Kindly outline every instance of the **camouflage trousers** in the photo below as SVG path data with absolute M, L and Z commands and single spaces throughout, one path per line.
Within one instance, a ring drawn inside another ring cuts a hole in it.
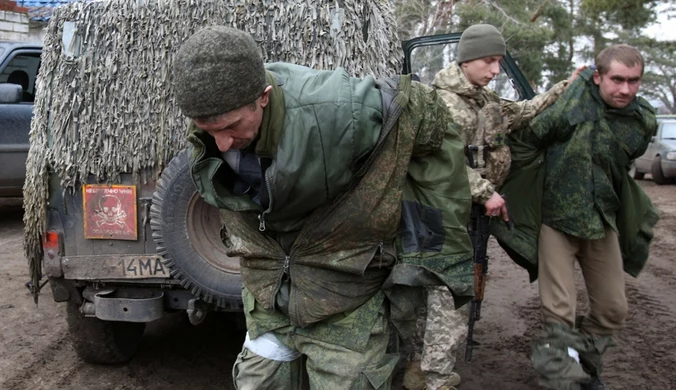
M 308 337 L 298 334 L 292 326 L 282 328 L 263 334 L 269 337 L 284 340 L 282 349 L 302 355 L 292 360 L 276 360 L 260 356 L 244 346 L 237 358 L 232 371 L 234 387 L 239 390 L 299 390 L 303 388 L 304 369 L 306 370 L 310 388 L 314 390 L 332 390 L 336 389 L 357 390 L 388 390 L 391 386 L 392 374 L 399 359 L 399 353 L 387 353 L 390 336 L 390 328 L 387 314 L 383 309 L 379 314 L 373 326 L 366 346 L 362 352 L 356 351 L 337 344 Z M 348 322 L 357 320 L 348 315 L 343 320 Z M 330 328 L 326 326 L 325 332 L 331 332 Z M 321 323 L 315 326 L 322 327 Z
M 436 390 L 448 381 L 455 365 L 457 351 L 466 340 L 468 315 L 467 305 L 455 311 L 453 297 L 449 289 L 444 286 L 426 287 L 427 297 L 427 305 L 421 308 L 418 316 L 415 333 L 412 340 L 412 351 L 410 361 L 421 361 L 421 370 L 425 373 L 427 389 Z

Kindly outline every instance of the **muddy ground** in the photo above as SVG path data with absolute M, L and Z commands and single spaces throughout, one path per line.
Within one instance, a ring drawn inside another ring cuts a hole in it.
M 34 304 L 24 284 L 28 280 L 26 263 L 22 253 L 22 219 L 21 200 L 0 200 L 0 389 L 231 389 L 230 368 L 243 340 L 243 333 L 237 329 L 232 318 L 226 315 L 212 315 L 200 326 L 191 326 L 183 313 L 176 313 L 148 325 L 139 354 L 128 364 L 117 366 L 95 366 L 80 361 L 68 342 L 64 306 L 53 302 L 48 288 L 44 289 L 38 307 Z M 618 347 L 608 353 L 606 379 L 609 389 L 656 390 L 676 389 L 676 270 L 673 253 L 676 248 L 676 185 L 656 186 L 650 181 L 642 181 L 642 185 L 661 211 L 662 218 L 658 225 L 649 263 L 638 279 L 627 278 L 627 292 L 630 308 L 626 329 L 618 337 Z M 538 388 L 529 364 L 530 340 L 537 334 L 540 324 L 536 284 L 529 284 L 525 271 L 518 269 L 493 241 L 489 250 L 491 257 L 490 276 L 481 320 L 476 326 L 476 338 L 483 343 L 474 353 L 472 364 L 465 364 L 459 355 L 457 369 L 464 379 L 460 390 L 498 389 L 503 390 L 534 389 Z M 582 310 L 587 305 L 583 295 L 580 300 Z

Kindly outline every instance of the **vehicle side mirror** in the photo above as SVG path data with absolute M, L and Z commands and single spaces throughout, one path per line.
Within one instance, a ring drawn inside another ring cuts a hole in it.
M 652 136 L 650 140 L 651 143 L 655 142 L 656 137 L 654 136 Z
M 4 83 L 0 85 L 0 104 L 13 104 L 20 103 L 23 98 L 23 91 L 22 86 L 17 84 Z

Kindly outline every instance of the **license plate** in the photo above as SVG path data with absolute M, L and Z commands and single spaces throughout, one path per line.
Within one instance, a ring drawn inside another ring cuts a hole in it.
M 142 256 L 140 257 L 121 258 L 118 265 L 122 271 L 123 278 L 155 278 L 160 277 L 165 278 L 171 276 L 159 257 L 153 256 Z
M 62 259 L 62 267 L 64 275 L 67 279 L 86 280 L 129 279 L 170 278 L 170 270 L 162 263 L 161 258 L 157 255 L 125 255 L 121 256 L 107 255 L 96 255 L 94 256 L 76 256 L 66 257 Z

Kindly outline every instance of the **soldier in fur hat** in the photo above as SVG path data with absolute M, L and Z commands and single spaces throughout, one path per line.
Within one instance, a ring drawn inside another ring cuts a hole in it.
M 189 171 L 203 200 L 220 209 L 228 255 L 240 257 L 247 336 L 233 369 L 234 385 L 240 389 L 300 389 L 305 367 L 312 388 L 341 389 L 388 389 L 399 355 L 388 350 L 392 322 L 403 335 L 413 331 L 405 327 L 413 309 L 421 304 L 419 291 L 429 286 L 442 286 L 467 299 L 472 295 L 471 247 L 465 226 L 472 200 L 462 152 L 463 142 L 445 104 L 433 89 L 403 76 L 383 80 L 351 78 L 345 70 L 321 71 L 285 63 L 264 64 L 253 37 L 233 28 L 213 26 L 201 30 L 185 41 L 174 57 L 174 86 L 177 104 L 191 121 L 188 138 L 194 152 Z

